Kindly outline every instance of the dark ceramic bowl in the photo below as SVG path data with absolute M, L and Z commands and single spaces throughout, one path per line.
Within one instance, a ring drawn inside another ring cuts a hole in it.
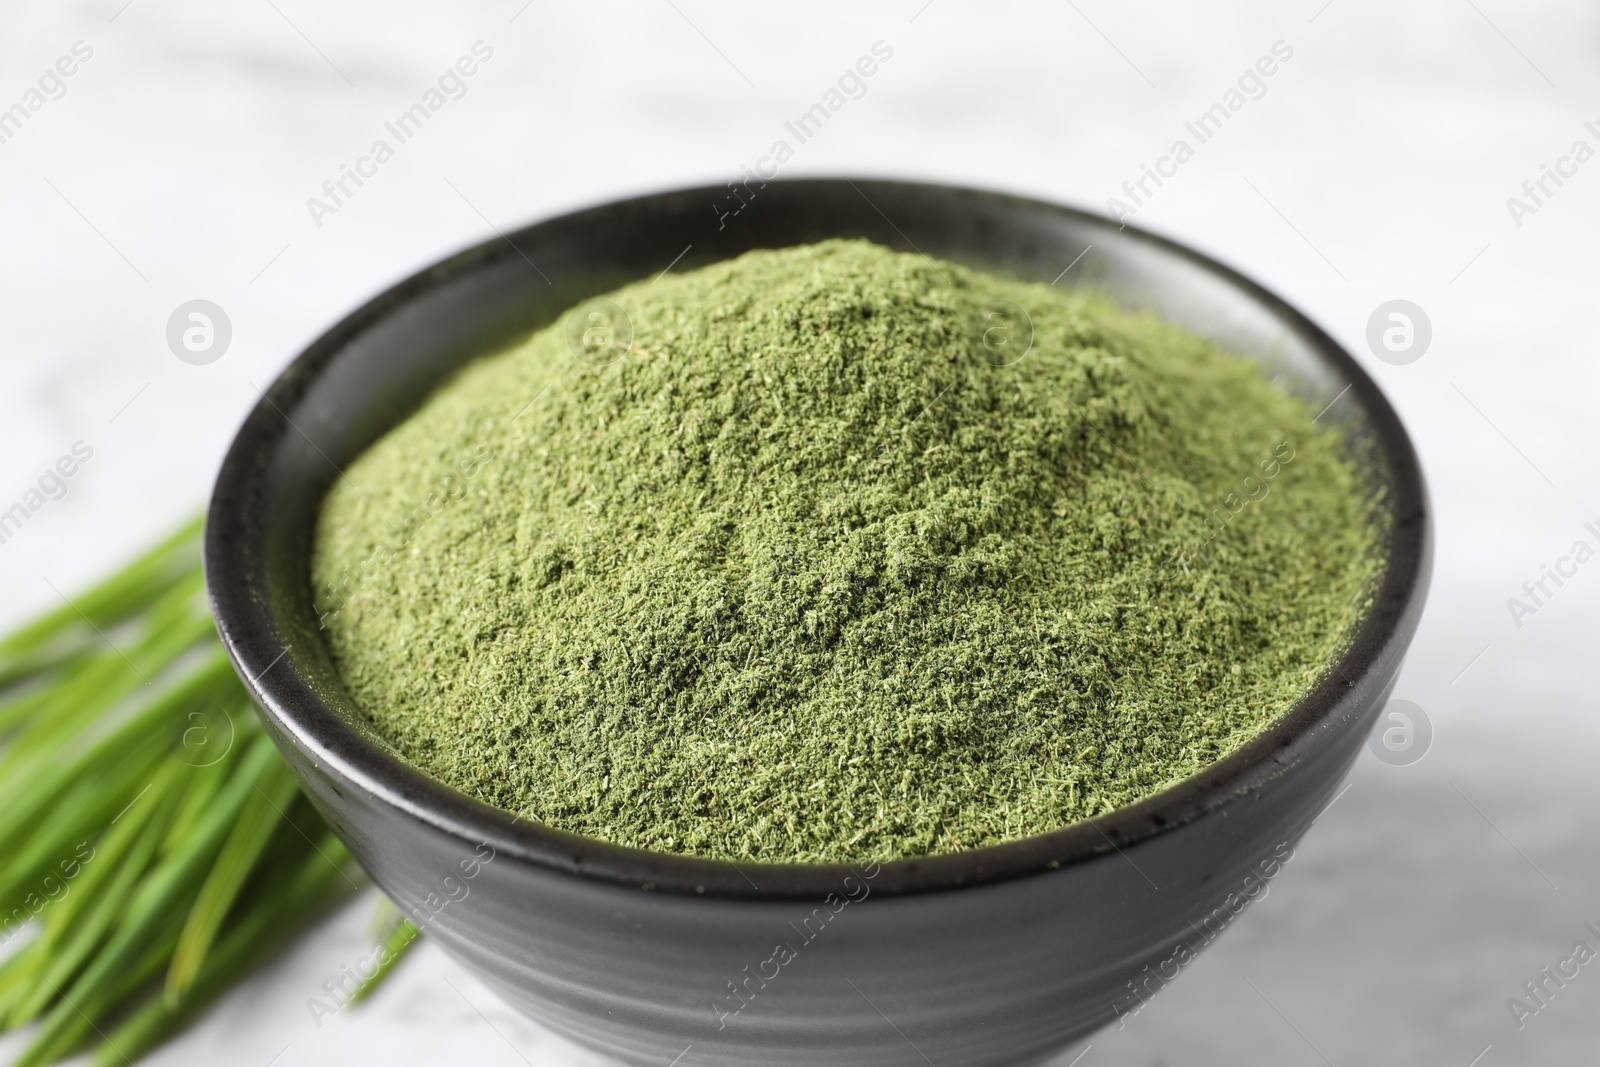
M 1012 1065 L 1038 1062 L 1143 1002 L 1257 895 L 1345 777 L 1390 689 L 1421 612 L 1431 557 L 1425 488 L 1410 440 L 1376 385 L 1332 339 L 1281 300 L 1225 267 L 1163 239 L 1052 204 L 963 189 L 882 181 L 812 180 L 674 192 L 615 203 L 538 224 L 460 253 L 388 290 L 331 329 L 282 374 L 243 425 L 221 469 L 209 513 L 205 561 L 220 634 L 304 789 L 379 885 L 446 951 L 531 1017 L 581 1043 L 639 1065 Z M 1201 774 L 1139 804 L 1056 832 L 985 849 L 865 867 L 738 865 L 616 847 L 515 819 L 408 767 L 365 723 L 330 662 L 309 597 L 308 558 L 314 516 L 336 473 L 469 359 L 553 319 L 583 299 L 667 268 L 691 268 L 760 247 L 780 247 L 843 235 L 1033 279 L 1096 286 L 1261 360 L 1348 430 L 1370 480 L 1387 491 L 1387 562 L 1379 591 L 1348 652 L 1315 690 L 1258 739 Z

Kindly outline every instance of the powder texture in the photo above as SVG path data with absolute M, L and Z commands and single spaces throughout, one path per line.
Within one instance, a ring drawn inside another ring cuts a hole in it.
M 466 793 L 555 827 L 629 846 L 712 857 L 782 862 L 887 859 L 954 851 L 1044 832 L 1140 800 L 1202 769 L 1255 736 L 1309 689 L 1347 642 L 1381 565 L 1374 503 L 1338 434 L 1251 363 L 1173 326 L 1090 295 L 1009 280 L 860 242 L 831 242 L 746 256 L 613 292 L 609 311 L 585 310 L 467 368 L 348 468 L 325 502 L 316 536 L 312 580 L 335 662 L 361 710 L 406 759 Z

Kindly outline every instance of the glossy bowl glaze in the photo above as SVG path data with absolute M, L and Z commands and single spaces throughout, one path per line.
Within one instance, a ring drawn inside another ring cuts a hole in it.
M 1036 1063 L 1144 1002 L 1259 895 L 1345 777 L 1391 687 L 1421 612 L 1431 559 L 1425 488 L 1411 442 L 1377 386 L 1332 339 L 1275 296 L 1213 261 L 1160 238 L 1064 207 L 974 190 L 885 181 L 807 180 L 662 193 L 563 216 L 468 249 L 402 282 L 334 326 L 279 377 L 243 425 L 221 469 L 209 513 L 205 562 L 221 637 L 303 787 L 375 880 L 439 945 L 528 1015 L 579 1042 L 635 1065 L 955 1067 Z M 559 316 L 582 299 L 668 268 L 687 269 L 745 252 L 847 235 L 1029 279 L 1097 287 L 1258 359 L 1347 430 L 1367 477 L 1384 491 L 1388 557 L 1377 594 L 1348 651 L 1319 686 L 1260 738 L 1202 773 L 1140 804 L 1048 834 L 960 854 L 864 866 L 731 864 L 616 847 L 526 822 L 463 795 L 405 764 L 366 724 L 332 666 L 311 602 L 307 565 L 314 517 L 339 469 L 405 416 L 462 363 Z

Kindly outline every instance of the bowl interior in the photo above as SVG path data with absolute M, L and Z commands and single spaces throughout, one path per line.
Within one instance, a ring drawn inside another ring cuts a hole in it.
M 968 853 L 885 864 L 884 892 L 912 891 L 1039 870 L 1176 826 L 1222 803 L 1243 784 L 1291 765 L 1317 723 L 1334 713 L 1345 686 L 1391 652 L 1402 617 L 1415 615 L 1426 574 L 1427 542 L 1422 482 L 1410 441 L 1376 386 L 1332 340 L 1282 301 L 1226 268 L 1164 240 L 1102 218 L 1034 201 L 963 189 L 883 181 L 809 180 L 681 191 L 612 204 L 544 222 L 470 249 L 397 285 L 339 323 L 284 372 L 246 422 L 220 474 L 208 530 L 207 564 L 220 630 L 247 682 L 280 734 L 357 787 L 471 840 L 494 840 L 534 861 L 579 867 L 596 876 L 742 894 L 747 888 L 731 864 L 622 849 L 526 823 L 472 800 L 404 764 L 357 710 L 329 656 L 311 602 L 308 563 L 317 509 L 342 469 L 465 363 L 550 322 L 584 299 L 668 268 L 686 270 L 758 248 L 783 247 L 835 237 L 856 237 L 1021 278 L 1103 290 L 1128 307 L 1147 308 L 1262 364 L 1288 388 L 1308 397 L 1345 431 L 1367 476 L 1384 500 L 1388 557 L 1378 596 L 1338 670 L 1265 734 L 1205 772 L 1153 798 L 1077 827 Z M 815 866 L 762 883 L 804 896 Z

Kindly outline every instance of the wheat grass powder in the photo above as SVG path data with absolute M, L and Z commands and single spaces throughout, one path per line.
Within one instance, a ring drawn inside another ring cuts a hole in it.
M 1090 294 L 1019 282 L 857 241 L 766 251 L 624 288 L 462 371 L 348 468 L 325 500 L 316 532 L 311 576 L 337 670 L 377 733 L 413 764 L 473 796 L 553 827 L 624 845 L 707 857 L 782 862 L 886 860 L 973 848 L 1051 830 L 1135 802 L 1189 777 L 1258 735 L 1318 681 L 1347 644 L 1381 569 L 1379 508 L 1339 432 L 1257 366 L 1174 326 Z

